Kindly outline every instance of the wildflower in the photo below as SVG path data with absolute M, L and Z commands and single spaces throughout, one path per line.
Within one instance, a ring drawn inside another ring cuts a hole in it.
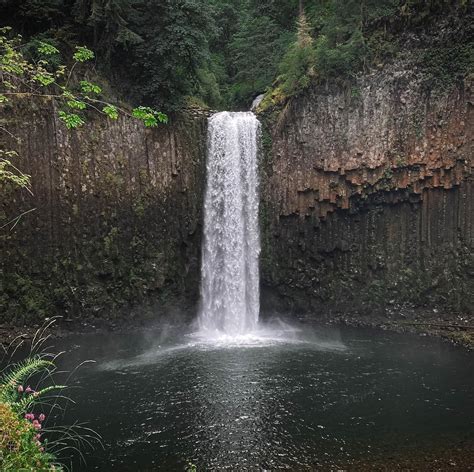
M 33 427 L 37 430 L 41 429 L 41 425 L 38 420 L 34 420 L 33 423 Z
M 19 393 L 21 393 L 25 390 L 24 389 L 22 385 L 19 385 L 17 390 L 18 390 Z
M 25 419 L 30 420 L 34 420 L 35 416 L 35 415 L 31 413 L 27 413 L 25 416 Z
M 38 418 L 40 422 L 43 422 L 45 419 L 46 418 L 44 414 L 40 414 Z
M 36 440 L 39 441 L 41 437 L 41 433 L 40 435 L 39 433 L 35 435 Z
M 33 392 L 33 391 L 30 386 L 28 386 L 25 391 L 25 393 L 29 393 Z

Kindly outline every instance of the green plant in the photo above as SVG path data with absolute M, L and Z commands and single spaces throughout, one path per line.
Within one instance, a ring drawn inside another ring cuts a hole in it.
M 99 97 L 102 91 L 101 87 L 86 80 L 79 80 L 79 87 L 73 88 L 71 84 L 74 70 L 80 65 L 95 58 L 94 52 L 84 46 L 77 46 L 72 58 L 74 62 L 68 71 L 66 65 L 57 65 L 49 58 L 58 54 L 58 49 L 51 44 L 40 41 L 36 51 L 40 58 L 36 61 L 28 60 L 22 52 L 23 41 L 21 36 L 17 35 L 11 36 L 11 27 L 0 28 L 0 101 L 4 104 L 12 97 L 17 96 L 30 98 L 38 96 L 56 99 L 61 107 L 58 116 L 68 129 L 75 129 L 85 124 L 85 117 L 79 113 L 87 109 L 91 109 L 107 116 L 111 119 L 117 119 L 119 112 L 125 115 L 131 116 L 143 122 L 145 126 L 150 127 L 167 122 L 167 115 L 147 107 L 137 107 L 130 111 L 120 108 L 105 101 Z
M 8 404 L 0 402 L 0 469 L 6 472 L 28 471 L 39 470 L 44 471 L 61 470 L 61 467 L 56 464 L 54 456 L 46 452 L 38 436 L 39 434 L 32 422 L 18 416 Z
M 57 356 L 46 353 L 35 353 L 49 337 L 44 335 L 46 329 L 55 321 L 53 320 L 38 331 L 33 339 L 30 353 L 23 361 L 9 362 L 0 375 L 0 470 L 14 472 L 39 470 L 44 471 L 63 470 L 57 462 L 57 453 L 65 449 L 68 440 L 81 444 L 85 443 L 90 444 L 90 440 L 98 440 L 98 436 L 90 430 L 77 425 L 71 428 L 45 428 L 47 417 L 43 410 L 50 405 L 52 412 L 61 398 L 65 398 L 61 393 L 67 386 L 55 384 L 54 376 L 56 369 L 55 361 Z M 14 354 L 21 345 L 21 342 L 11 350 Z M 50 435 L 57 435 L 58 439 L 49 440 Z
M 279 78 L 280 86 L 285 95 L 290 96 L 303 90 L 309 86 L 313 77 L 316 75 L 315 68 L 315 53 L 312 36 L 310 32 L 311 28 L 305 14 L 302 12 L 298 20 L 297 33 L 297 40 L 292 44 L 284 57 L 280 66 L 280 70 L 281 74 Z
M 46 418 L 44 414 L 31 414 L 32 407 L 43 399 L 49 393 L 61 390 L 66 386 L 56 385 L 50 385 L 35 391 L 29 386 L 24 386 L 28 380 L 36 374 L 45 374 L 49 377 L 54 368 L 54 363 L 39 355 L 34 355 L 22 361 L 9 366 L 0 378 L 0 469 L 6 471 L 29 470 L 60 470 L 56 464 L 54 455 L 47 451 L 47 441 L 42 439 L 42 424 Z

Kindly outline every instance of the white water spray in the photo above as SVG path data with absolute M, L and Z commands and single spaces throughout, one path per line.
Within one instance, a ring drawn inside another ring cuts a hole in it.
M 202 253 L 202 305 L 199 317 L 200 331 L 212 335 L 222 335 L 234 337 L 250 334 L 257 328 L 259 311 L 259 260 L 260 247 L 258 217 L 258 177 L 257 160 L 260 124 L 253 113 L 247 112 L 235 113 L 223 112 L 213 115 L 209 120 L 207 168 L 207 184 L 204 209 L 204 237 Z

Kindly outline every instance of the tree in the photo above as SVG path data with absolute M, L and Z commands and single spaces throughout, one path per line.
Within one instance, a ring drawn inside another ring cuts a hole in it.
M 292 95 L 304 89 L 310 84 L 312 79 L 315 75 L 315 57 L 313 44 L 314 42 L 311 33 L 311 28 L 305 13 L 301 1 L 299 7 L 300 11 L 297 26 L 297 40 L 292 44 L 280 65 L 281 76 L 279 78 L 282 91 L 287 95 Z
M 217 34 L 211 6 L 205 0 L 144 0 L 136 3 L 130 22 L 131 26 L 143 38 L 143 42 L 133 47 L 131 51 L 131 69 L 132 81 L 135 85 L 134 90 L 134 97 L 156 106 L 175 109 L 183 104 L 183 98 L 194 93 L 199 84 L 199 71 L 210 70 L 211 56 L 209 50 L 209 40 Z
M 131 46 L 139 44 L 143 41 L 142 37 L 130 28 L 129 22 L 133 9 L 133 3 L 129 0 L 76 0 L 73 10 L 73 15 L 76 21 L 83 25 L 87 29 L 92 29 L 92 47 L 96 50 L 104 51 L 101 58 L 109 70 L 112 66 L 112 60 L 114 55 Z
M 289 41 L 289 34 L 282 33 L 273 20 L 266 16 L 246 15 L 241 24 L 238 32 L 234 35 L 229 47 L 232 59 L 230 66 L 230 74 L 232 83 L 231 92 L 231 102 L 235 105 L 242 105 L 251 101 L 256 94 L 264 92 L 271 85 L 276 73 L 279 60 Z

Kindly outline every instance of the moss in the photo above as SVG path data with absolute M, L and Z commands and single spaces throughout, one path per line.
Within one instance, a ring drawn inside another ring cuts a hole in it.
M 457 81 L 464 77 L 468 74 L 473 72 L 474 68 L 474 44 L 472 40 L 466 44 L 456 44 L 448 46 L 430 48 L 425 51 L 422 58 L 422 62 L 427 80 L 427 86 L 443 90 L 449 89 Z
M 268 111 L 274 108 L 280 108 L 287 101 L 289 97 L 280 86 L 275 88 L 270 90 L 264 95 L 263 99 L 259 105 L 257 109 L 257 113 L 263 113 Z

